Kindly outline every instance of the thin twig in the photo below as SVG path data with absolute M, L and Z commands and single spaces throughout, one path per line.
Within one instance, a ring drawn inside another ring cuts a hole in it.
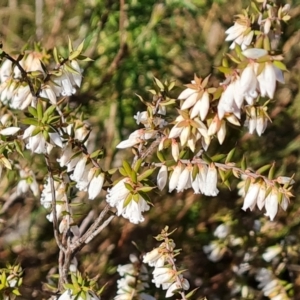
M 79 251 L 87 244 L 87 240 L 89 239 L 89 241 L 93 240 L 88 238 L 95 232 L 98 228 L 101 222 L 105 216 L 110 210 L 110 206 L 111 205 L 107 204 L 102 211 L 98 217 L 95 221 L 90 227 L 84 235 L 74 242 L 71 246 L 71 250 L 73 254 L 74 254 Z M 93 238 L 96 236 L 94 234 Z M 111 221 L 110 219 L 109 223 Z M 106 227 L 108 225 L 107 223 Z

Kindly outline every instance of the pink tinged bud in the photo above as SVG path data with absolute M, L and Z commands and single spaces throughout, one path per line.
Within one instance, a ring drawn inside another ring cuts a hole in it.
M 265 215 L 270 217 L 270 220 L 273 221 L 275 216 L 276 216 L 278 209 L 278 192 L 274 190 L 267 196 L 267 197 L 265 201 L 265 207 L 266 211 Z
M 193 106 L 197 101 L 198 97 L 198 93 L 196 91 L 187 98 L 186 99 L 183 103 L 181 107 L 181 110 L 184 110 L 189 108 Z
M 162 165 L 158 173 L 157 180 L 157 185 L 159 189 L 159 190 L 163 190 L 166 185 L 168 176 L 168 170 L 166 165 Z
M 221 122 L 221 126 L 217 133 L 217 137 L 220 144 L 222 144 L 224 142 L 226 135 L 226 123 L 223 119 Z
M 175 161 L 177 162 L 179 158 L 179 146 L 176 140 L 174 139 L 172 139 L 172 144 L 171 148 L 172 146 L 171 152 L 172 150 L 172 155 Z
M 215 116 L 210 125 L 208 129 L 208 135 L 211 136 L 215 134 L 216 134 L 219 129 L 221 125 L 220 119 L 219 119 L 218 115 L 215 115 Z
M 251 211 L 252 210 L 256 203 L 258 194 L 260 187 L 260 185 L 255 183 L 251 183 L 244 200 L 244 203 L 242 208 L 245 212 L 249 207 Z
M 187 145 L 193 153 L 195 150 L 195 140 L 192 136 L 191 138 L 189 138 L 187 142 Z
M 174 170 L 170 178 L 169 185 L 169 192 L 171 192 L 177 187 L 180 175 L 182 171 L 182 167 L 180 163 L 174 168 Z

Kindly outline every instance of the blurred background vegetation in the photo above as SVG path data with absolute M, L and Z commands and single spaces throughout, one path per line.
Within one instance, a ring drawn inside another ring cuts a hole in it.
M 237 182 L 233 182 L 231 191 L 221 185 L 218 197 L 210 198 L 194 194 L 190 191 L 169 194 L 165 193 L 153 194 L 154 207 L 146 216 L 145 222 L 137 226 L 122 219 L 115 219 L 99 237 L 83 249 L 78 257 L 80 270 L 88 273 L 90 277 L 99 276 L 99 285 L 107 284 L 103 299 L 113 299 L 116 289 L 116 265 L 128 263 L 128 254 L 139 253 L 131 241 L 135 241 L 142 252 L 149 251 L 157 245 L 152 237 L 158 234 L 166 224 L 172 229 L 177 228 L 174 239 L 183 252 L 177 261 L 187 269 L 186 276 L 194 287 L 199 287 L 194 299 L 201 299 L 204 295 L 209 299 L 265 299 L 255 279 L 255 270 L 264 267 L 270 268 L 277 277 L 293 285 L 289 293 L 291 299 L 300 299 L 300 207 L 299 203 L 300 121 L 300 2 L 290 0 L 292 20 L 284 28 L 280 46 L 283 50 L 288 71 L 285 75 L 286 85 L 279 85 L 270 113 L 273 121 L 261 138 L 247 133 L 243 128 L 230 130 L 227 142 L 220 147 L 217 143 L 209 148 L 211 153 L 226 153 L 236 146 L 235 160 L 239 161 L 245 154 L 249 165 L 255 170 L 265 164 L 275 162 L 280 175 L 295 176 L 294 198 L 287 212 L 280 212 L 274 222 L 270 222 L 260 211 L 243 212 L 241 208 L 243 199 L 237 194 Z M 93 128 L 95 147 L 105 149 L 106 157 L 103 163 L 105 167 L 118 166 L 123 158 L 132 159 L 130 151 L 116 152 L 114 146 L 137 128 L 132 115 L 145 109 L 135 93 L 151 101 L 151 95 L 147 90 L 151 88 L 154 76 L 160 79 L 173 79 L 179 86 L 192 81 L 194 74 L 202 77 L 212 73 L 211 81 L 216 87 L 223 77 L 216 69 L 230 44 L 224 42 L 226 29 L 233 24 L 234 15 L 241 12 L 250 2 L 237 0 L 168 0 L 164 1 L 150 0 L 0 0 L 0 38 L 6 51 L 16 53 L 38 41 L 46 50 L 56 46 L 62 51 L 67 45 L 69 36 L 76 46 L 85 38 L 85 54 L 94 60 L 85 64 L 83 85 L 80 91 L 69 99 L 72 108 L 81 105 Z M 52 226 L 45 218 L 46 210 L 30 194 L 20 197 L 9 206 L 4 206 L 8 196 L 2 192 L 0 222 L 0 265 L 17 262 L 25 269 L 24 284 L 19 299 L 46 299 L 50 296 L 45 290 L 43 285 L 50 273 L 55 273 L 58 251 L 53 237 Z M 202 247 L 217 239 L 212 233 L 220 223 L 231 224 L 233 236 L 242 238 L 242 243 L 235 247 L 228 246 L 220 262 L 210 262 Z M 85 202 L 76 221 L 80 223 L 92 207 L 97 215 L 104 206 L 104 195 L 93 202 Z M 267 247 L 278 244 L 282 245 L 282 251 L 273 262 L 265 262 L 261 257 Z M 243 263 L 249 263 L 249 270 L 241 275 L 236 270 Z M 242 295 L 238 290 L 242 287 L 250 292 Z M 164 299 L 162 294 L 156 293 L 156 299 Z M 44 178 L 40 175 L 41 188 Z

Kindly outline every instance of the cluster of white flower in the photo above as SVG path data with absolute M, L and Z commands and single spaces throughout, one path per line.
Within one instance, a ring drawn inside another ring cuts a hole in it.
M 155 300 L 155 298 L 145 293 L 145 289 L 149 288 L 148 280 L 149 282 L 149 277 L 147 269 L 145 265 L 141 263 L 135 255 L 131 254 L 129 258 L 132 263 L 124 265 L 119 265 L 117 270 L 119 274 L 122 278 L 117 281 L 118 291 L 117 289 L 117 294 L 114 299 L 117 300 L 137 299 L 142 300 Z
M 184 292 L 184 290 L 188 290 L 190 287 L 188 280 L 184 278 L 182 274 L 176 269 L 174 256 L 175 244 L 173 240 L 167 239 L 159 245 L 161 246 L 154 249 L 150 252 L 145 254 L 143 258 L 143 262 L 148 264 L 154 267 L 153 273 L 153 278 L 152 282 L 156 285 L 157 288 L 162 287 L 163 290 L 167 290 L 165 298 L 171 297 L 176 293 Z
M 292 196 L 291 192 L 283 187 L 279 187 L 268 184 L 262 180 L 255 181 L 253 178 L 248 187 L 247 185 L 247 191 L 246 189 L 245 181 L 240 182 L 239 186 L 240 188 L 239 194 L 244 197 L 244 203 L 242 209 L 246 211 L 248 208 L 252 211 L 256 206 L 261 210 L 265 206 L 266 213 L 265 215 L 270 217 L 272 221 L 276 215 L 278 211 L 279 206 L 284 210 L 286 210 Z M 294 179 L 287 177 L 279 177 L 276 181 L 280 184 L 294 184 Z
M 207 255 L 208 253 L 208 259 L 214 262 L 220 261 L 228 250 L 228 247 L 234 247 L 239 245 L 242 244 L 242 239 L 231 234 L 231 226 L 225 223 L 221 224 L 216 228 L 214 232 L 214 236 L 218 238 L 217 240 L 211 241 L 209 245 L 207 245 L 203 246 L 203 250 Z
M 86 291 L 82 294 L 84 294 L 83 296 L 80 292 L 80 295 L 76 294 L 74 295 L 70 289 L 67 289 L 62 295 L 57 298 L 57 300 L 100 300 L 101 298 L 96 295 L 93 291 Z
M 265 268 L 260 268 L 262 269 L 259 269 L 256 275 L 256 280 L 261 283 L 259 283 L 258 288 L 262 289 L 264 296 L 265 296 L 272 300 L 289 300 L 291 299 L 287 294 L 286 290 L 283 284 L 280 280 L 275 277 L 271 271 Z
M 41 54 L 36 52 L 31 52 L 27 54 L 13 67 L 13 62 L 7 58 L 0 67 L 0 99 L 3 103 L 8 104 L 13 108 L 23 110 L 30 106 L 35 106 L 37 98 L 34 94 L 24 77 L 31 73 L 33 74 L 42 80 L 46 80 L 47 75 L 42 65 L 41 58 L 42 60 Z M 57 96 L 69 96 L 75 93 L 76 91 L 75 87 L 80 87 L 82 78 L 81 70 L 77 61 L 73 60 L 68 62 L 69 66 L 66 66 L 67 62 L 61 66 L 47 78 L 47 82 L 43 83 L 40 89 L 40 96 L 44 98 L 49 99 L 52 104 L 57 104 Z M 19 66 L 23 69 L 24 70 L 20 70 Z
M 201 193 L 207 196 L 216 196 L 219 192 L 217 188 L 217 169 L 213 163 L 208 166 L 205 164 L 199 164 L 195 165 L 189 164 L 185 164 L 179 161 L 174 168 L 173 172 L 170 177 L 169 184 L 169 192 L 171 192 L 176 188 L 177 192 L 181 192 L 184 190 L 192 187 L 195 194 Z M 164 188 L 167 182 L 168 174 L 166 165 L 162 165 L 158 173 L 157 179 L 158 187 L 161 191 Z
M 22 195 L 26 193 L 30 190 L 31 190 L 34 196 L 37 197 L 39 196 L 39 187 L 35 176 L 33 172 L 30 168 L 26 167 L 24 168 L 20 168 L 19 174 L 20 178 L 20 179 L 17 186 L 17 190 L 16 192 L 18 196 Z
M 112 207 L 116 207 L 118 216 L 122 215 L 125 218 L 129 219 L 129 221 L 135 224 L 144 221 L 144 217 L 142 216 L 142 212 L 147 211 L 151 208 L 150 207 L 147 202 L 140 194 L 134 194 L 138 196 L 136 199 L 129 189 L 127 189 L 126 184 L 132 185 L 132 182 L 130 178 L 123 178 L 116 184 L 110 189 L 109 188 L 107 193 L 106 200 Z
M 88 198 L 91 200 L 95 199 L 101 191 L 105 180 L 105 176 L 99 167 L 94 165 L 88 155 L 84 154 L 81 149 L 75 149 L 71 142 L 67 141 L 63 148 L 61 157 L 57 160 L 61 167 L 67 166 L 67 172 L 73 172 L 70 177 L 74 181 L 76 182 L 76 187 L 81 191 L 88 191 Z M 84 141 L 89 133 L 89 131 L 86 124 L 80 123 L 81 124 L 69 125 L 66 130 L 70 137 L 73 130 L 74 139 L 80 141 L 80 142 Z M 87 144 L 89 140 L 85 140 L 85 144 Z
M 23 138 L 24 139 L 28 139 L 27 141 L 26 148 L 30 150 L 35 153 L 41 154 L 42 153 L 47 153 L 49 154 L 55 145 L 61 148 L 63 147 L 62 139 L 60 135 L 55 131 L 51 132 L 44 131 L 38 127 L 33 125 L 31 125 L 24 131 Z
M 67 198 L 65 181 L 59 181 L 55 180 L 53 181 L 54 187 L 54 192 L 56 204 L 56 214 L 58 219 L 61 215 L 61 213 L 65 210 L 65 206 L 67 202 Z M 47 209 L 49 209 L 52 205 L 52 191 L 50 182 L 50 178 L 48 177 L 43 189 L 40 200 L 41 204 Z M 53 213 L 51 212 L 47 217 L 47 218 L 51 223 L 53 220 Z

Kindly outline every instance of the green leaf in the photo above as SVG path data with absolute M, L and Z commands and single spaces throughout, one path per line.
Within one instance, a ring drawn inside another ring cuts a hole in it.
M 212 161 L 214 162 L 218 162 L 224 159 L 227 155 L 225 154 L 217 154 L 212 157 L 211 158 Z
M 268 164 L 266 165 L 265 165 L 260 168 L 256 171 L 257 174 L 261 174 L 268 170 L 272 167 L 272 164 Z
M 42 120 L 43 116 L 43 107 L 41 101 L 39 100 L 37 104 L 37 116 L 38 120 Z
M 269 171 L 268 175 L 268 179 L 272 179 L 271 180 L 274 178 L 275 168 L 275 163 L 273 163 Z
M 24 118 L 26 119 L 22 119 L 21 122 L 23 124 L 27 125 L 31 125 L 38 126 L 39 124 L 38 120 L 31 118 Z
M 129 193 L 124 201 L 123 206 L 124 209 L 132 200 L 132 195 L 133 194 Z
M 157 168 L 151 168 L 153 169 L 149 169 L 145 171 L 139 175 L 138 175 L 137 179 L 139 183 L 140 182 L 152 175 L 153 173 L 156 169 Z
M 161 162 L 165 162 L 165 158 L 162 152 L 161 151 L 157 151 L 156 155 L 157 153 L 157 157 L 160 161 Z
M 122 167 L 120 167 L 119 170 L 120 174 L 126 177 L 128 176 L 128 175 L 124 168 Z
M 34 107 L 30 106 L 28 108 L 29 113 L 36 118 L 37 118 L 37 111 Z
M 228 154 L 225 161 L 225 164 L 229 163 L 232 159 L 232 158 L 234 155 L 236 149 L 234 147 Z
M 130 165 L 129 164 L 126 160 L 125 161 L 124 159 L 122 164 L 125 171 L 128 177 L 129 176 L 130 176 L 132 170 Z
M 60 62 L 59 59 L 59 55 L 56 47 L 54 47 L 53 52 L 53 56 L 56 63 L 57 64 L 61 63 Z
M 134 191 L 134 189 L 131 184 L 125 182 L 124 184 L 127 189 L 132 192 Z
M 287 71 L 288 71 L 284 63 L 280 61 L 273 61 L 273 65 L 280 69 L 280 70 Z
M 84 46 L 85 40 L 83 40 L 79 45 L 76 50 L 82 52 Z
M 165 89 L 165 88 L 162 82 L 155 77 L 154 78 L 155 82 L 157 86 L 158 86 L 161 91 L 164 91 Z
M 143 161 L 141 158 L 137 160 L 134 165 L 133 169 L 135 172 L 139 172 L 137 171 L 139 170 L 141 165 Z
M 200 287 L 196 288 L 190 292 L 185 296 L 187 299 L 192 297 L 199 288 Z
M 82 50 L 76 50 L 74 51 L 70 54 L 68 59 L 70 60 L 70 61 L 75 59 L 80 55 L 81 51 Z
M 151 191 L 157 187 L 143 186 L 145 187 L 141 187 L 137 189 L 138 193 L 141 192 L 147 193 Z

